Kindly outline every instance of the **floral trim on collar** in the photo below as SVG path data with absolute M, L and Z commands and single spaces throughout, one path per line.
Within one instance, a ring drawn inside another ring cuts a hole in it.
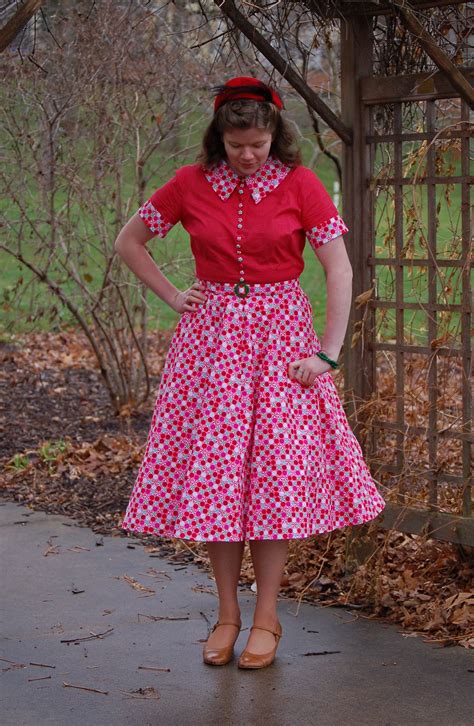
M 284 180 L 291 169 L 292 168 L 273 156 L 269 156 L 267 160 L 257 171 L 250 175 L 243 177 L 246 185 L 250 190 L 253 200 L 257 204 L 279 185 Z M 213 189 L 218 195 L 222 201 L 226 201 L 234 191 L 241 178 L 229 165 L 227 160 L 223 159 L 215 166 L 204 170 L 206 178 L 211 184 Z

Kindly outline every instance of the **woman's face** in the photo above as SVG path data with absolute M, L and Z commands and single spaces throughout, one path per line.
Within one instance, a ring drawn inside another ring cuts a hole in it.
M 224 132 L 222 137 L 229 164 L 239 175 L 248 175 L 253 173 L 259 169 L 265 162 L 268 158 L 272 141 L 272 136 L 271 132 L 256 128 L 248 129 L 231 129 Z

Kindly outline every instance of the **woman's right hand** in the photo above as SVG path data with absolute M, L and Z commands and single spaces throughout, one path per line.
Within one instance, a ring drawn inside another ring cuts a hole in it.
M 196 312 L 198 308 L 198 306 L 207 300 L 207 295 L 203 292 L 204 286 L 200 281 L 195 281 L 191 287 L 184 291 L 181 291 L 176 294 L 171 306 L 176 312 L 183 313 L 187 311 Z

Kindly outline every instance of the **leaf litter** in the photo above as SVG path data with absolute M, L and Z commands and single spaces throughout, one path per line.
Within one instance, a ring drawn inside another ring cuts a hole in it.
M 128 500 L 144 450 L 154 401 L 125 416 L 114 415 L 102 386 L 95 361 L 82 334 L 74 330 L 58 333 L 37 332 L 12 338 L 12 342 L 0 344 L 0 386 L 16 394 L 6 396 L 4 409 L 0 414 L 1 449 L 0 462 L 5 466 L 0 488 L 3 498 L 21 503 L 33 510 L 64 514 L 101 535 L 130 537 L 120 528 Z M 281 585 L 281 597 L 297 598 L 297 610 L 302 601 L 357 611 L 357 617 L 399 624 L 404 637 L 419 637 L 445 647 L 457 645 L 474 649 L 474 567 L 471 548 L 416 535 L 384 529 L 370 522 L 360 536 L 371 542 L 372 554 L 353 572 L 347 572 L 346 561 L 349 527 L 303 540 L 289 541 L 289 555 Z M 133 535 L 134 544 L 143 546 L 150 557 L 166 558 L 180 568 L 192 563 L 212 573 L 205 543 L 192 543 L 149 536 Z M 151 383 L 157 388 L 172 331 L 155 331 L 149 334 Z M 249 589 L 255 581 L 249 548 L 246 542 L 239 586 Z M 154 594 L 154 590 L 125 575 L 122 579 L 144 596 Z M 41 457 L 44 445 L 59 440 L 63 442 L 52 458 Z M 43 555 L 60 554 L 59 547 L 49 542 Z M 196 591 L 216 593 L 214 588 L 195 587 Z M 388 367 L 386 388 L 390 389 L 392 373 Z M 446 397 L 450 397 L 449 378 L 443 390 Z

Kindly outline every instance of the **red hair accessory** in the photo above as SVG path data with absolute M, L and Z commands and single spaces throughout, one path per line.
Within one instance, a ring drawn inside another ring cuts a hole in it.
M 274 104 L 281 110 L 284 106 L 281 98 L 277 92 L 258 79 L 251 77 L 237 77 L 229 80 L 223 85 L 215 87 L 213 90 L 217 94 L 214 103 L 214 113 L 225 103 L 232 100 L 247 99 L 270 102 Z

